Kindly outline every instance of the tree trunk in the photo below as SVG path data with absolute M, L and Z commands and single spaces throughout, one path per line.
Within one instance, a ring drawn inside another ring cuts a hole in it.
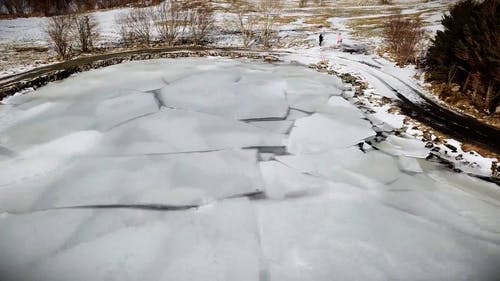
M 493 81 L 490 80 L 488 84 L 486 95 L 486 105 L 487 113 L 490 114 L 494 112 L 496 108 L 495 100 L 495 96 L 493 86 Z
M 456 73 L 456 64 L 453 64 L 448 73 L 448 80 L 447 82 L 448 86 L 451 85 L 452 82 Z
M 462 87 L 462 92 L 464 92 L 465 93 L 467 89 L 470 79 L 471 74 L 469 73 L 471 72 L 467 72 L 467 76 L 465 81 Z

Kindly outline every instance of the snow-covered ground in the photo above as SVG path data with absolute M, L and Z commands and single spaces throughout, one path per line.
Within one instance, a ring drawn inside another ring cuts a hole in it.
M 391 134 L 376 143 L 376 149 L 366 143 L 378 133 L 399 126 L 401 121 L 373 122 L 387 113 L 364 113 L 353 105 L 352 90 L 336 77 L 287 62 L 274 65 L 247 60 L 233 60 L 213 57 L 131 62 L 79 74 L 28 93 L 8 98 L 0 108 L 0 276 L 2 281 L 19 280 L 281 280 L 496 280 L 500 260 L 500 191 L 496 185 L 462 174 L 454 173 L 441 165 L 424 159 L 430 151 L 415 138 Z M 290 56 L 287 60 L 305 60 L 305 56 Z
M 430 153 L 453 162 L 458 169 L 474 175 L 489 176 L 492 159 L 461 151 L 456 140 L 445 140 L 459 150 L 452 153 L 443 143 L 437 153 L 421 141 L 423 132 L 408 125 L 404 115 L 390 113 L 393 104 L 377 102 L 383 98 L 398 100 L 393 89 L 403 92 L 420 87 L 412 67 L 402 69 L 374 54 L 348 54 L 335 44 L 338 32 L 344 35 L 344 46 L 369 48 L 380 44 L 380 38 L 358 38 L 351 22 L 390 14 L 395 6 L 405 14 L 421 14 L 432 32 L 438 29 L 443 10 L 451 1 L 398 1 L 392 6 L 356 6 L 349 1 L 335 1 L 336 7 L 326 12 L 320 5 L 297 10 L 295 1 L 288 1 L 285 16 L 297 19 L 281 26 L 279 48 L 289 53 L 280 57 L 284 62 L 273 65 L 244 59 L 198 58 L 130 62 L 78 74 L 28 93 L 7 98 L 0 103 L 0 280 L 263 280 L 495 280 L 500 274 L 500 189 L 496 185 L 451 170 L 441 164 L 426 160 Z M 0 45 L 23 44 L 47 46 L 42 18 L 0 20 Z M 338 73 L 350 73 L 368 83 L 362 95 L 355 95 L 353 85 L 343 84 L 339 78 L 304 67 L 320 61 Z M 101 45 L 118 41 L 113 18 L 127 9 L 96 12 L 102 34 Z M 216 45 L 240 46 L 238 36 L 222 35 Z M 321 13 L 332 14 L 323 26 L 306 22 Z M 317 47 L 318 32 L 325 34 L 325 47 Z M 14 64 L 0 76 L 18 72 Z M 218 22 L 227 21 L 227 15 L 218 11 Z M 24 71 L 35 65 L 20 65 Z
M 382 22 L 384 16 L 388 16 L 398 12 L 408 15 L 420 15 L 426 24 L 428 30 L 434 32 L 441 28 L 440 21 L 442 15 L 448 5 L 457 0 L 423 1 L 419 0 L 399 1 L 393 1 L 393 5 L 377 5 L 376 1 L 354 1 L 350 0 L 338 1 L 320 1 L 307 1 L 307 6 L 299 9 L 299 1 L 293 0 L 285 0 L 283 9 L 279 18 L 286 19 L 294 19 L 290 22 L 280 23 L 276 28 L 279 32 L 279 39 L 277 43 L 280 47 L 301 49 L 316 45 L 318 33 L 323 32 L 328 37 L 327 42 L 334 43 L 337 32 L 342 32 L 348 35 L 351 32 L 356 33 L 358 29 L 380 30 L 375 26 L 367 25 L 351 26 L 351 21 L 378 18 Z M 33 53 L 24 54 L 26 51 L 18 51 L 19 47 L 48 47 L 49 43 L 45 30 L 47 23 L 47 17 L 29 17 L 31 18 L 0 19 L 0 77 L 22 72 L 46 64 L 53 63 L 55 54 L 51 52 Z M 241 47 L 241 38 L 234 34 L 234 14 L 228 13 L 229 3 L 217 0 L 215 18 L 216 33 L 212 34 L 215 46 L 226 46 Z M 98 24 L 100 36 L 97 42 L 97 46 L 115 48 L 120 41 L 119 30 L 115 21 L 117 15 L 128 12 L 130 7 L 92 12 Z M 379 45 L 381 41 L 379 37 L 364 38 L 356 35 L 355 40 L 375 46 Z M 32 56 L 31 60 L 23 56 Z M 320 20 L 325 17 L 324 23 Z

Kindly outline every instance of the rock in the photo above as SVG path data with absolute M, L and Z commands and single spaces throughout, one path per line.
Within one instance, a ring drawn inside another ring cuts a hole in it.
M 427 142 L 425 146 L 427 148 L 433 148 L 434 146 L 435 145 L 431 142 Z
M 456 85 L 452 87 L 451 90 L 453 92 L 458 92 L 460 90 L 460 86 L 458 85 Z
M 447 143 L 443 145 L 447 146 L 446 147 L 450 149 L 452 153 L 456 153 L 457 152 L 457 148 L 454 146 L 450 144 Z
M 491 167 L 492 177 L 496 179 L 500 179 L 500 166 L 497 161 L 493 161 L 491 165 Z
M 432 139 L 432 134 L 428 131 L 427 130 L 423 132 L 423 139 L 426 141 L 431 141 Z
M 455 160 L 460 161 L 464 159 L 462 154 L 460 154 L 456 156 L 455 159 Z
M 264 60 L 267 62 L 275 62 L 279 61 L 279 58 L 278 58 L 274 56 L 267 56 L 263 58 L 265 59 Z

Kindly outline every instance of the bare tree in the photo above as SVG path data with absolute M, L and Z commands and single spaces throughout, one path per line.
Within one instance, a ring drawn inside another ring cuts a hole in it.
M 151 42 L 152 28 L 152 16 L 153 12 L 148 8 L 134 8 L 129 11 L 125 13 L 120 14 L 114 19 L 118 26 L 118 31 L 123 41 L 127 45 L 131 45 L 137 42 L 149 46 Z
M 259 7 L 259 14 L 262 16 L 260 21 L 262 26 L 261 31 L 261 38 L 264 48 L 271 48 L 271 41 L 275 38 L 277 33 L 275 29 L 276 20 L 281 13 L 282 9 L 282 4 L 281 0 L 260 0 Z
M 188 22 L 189 30 L 192 41 L 196 44 L 200 44 L 206 40 L 214 25 L 215 20 L 214 17 L 214 11 L 210 0 L 194 0 L 186 3 L 185 8 L 188 12 Z
M 98 24 L 95 18 L 92 14 L 85 15 L 81 14 L 78 14 L 73 17 L 73 28 L 74 38 L 76 38 L 82 52 L 88 52 L 92 50 L 94 46 L 94 44 L 97 39 L 99 35 L 98 30 Z
M 162 41 L 166 42 L 170 46 L 175 44 L 178 38 L 184 31 L 184 27 L 187 20 L 187 14 L 183 8 L 182 3 L 178 0 L 166 0 L 160 5 L 153 9 L 153 16 L 154 26 L 157 33 Z
M 63 59 L 69 59 L 71 55 L 71 37 L 72 17 L 67 15 L 63 16 L 60 16 L 49 18 L 46 26 L 45 31 L 49 38 L 55 50 L 59 56 Z
M 254 5 L 246 0 L 240 1 L 234 1 L 231 6 L 231 11 L 235 13 L 235 17 L 231 20 L 230 24 L 238 30 L 241 35 L 242 41 L 244 47 L 249 47 L 250 43 L 255 39 L 256 35 L 255 29 L 259 21 L 259 16 Z
M 417 55 L 419 52 L 418 47 L 423 45 L 421 43 L 425 36 L 425 31 L 423 27 L 423 24 L 420 19 L 407 18 L 401 15 L 390 16 L 384 26 L 383 35 L 387 46 L 390 52 L 394 54 L 399 65 L 405 65 L 410 62 L 415 62 Z

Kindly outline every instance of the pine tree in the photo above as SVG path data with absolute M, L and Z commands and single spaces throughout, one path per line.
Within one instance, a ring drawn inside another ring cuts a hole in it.
M 469 98 L 475 102 L 480 109 L 490 113 L 494 111 L 499 104 L 500 94 L 500 19 L 499 15 L 500 0 L 486 0 L 482 2 L 478 2 L 471 0 L 466 0 L 458 3 L 450 10 L 450 14 L 445 16 L 442 21 L 444 31 L 438 31 L 426 56 L 425 64 L 429 80 L 450 83 L 456 83 L 462 86 L 462 91 L 468 94 Z

